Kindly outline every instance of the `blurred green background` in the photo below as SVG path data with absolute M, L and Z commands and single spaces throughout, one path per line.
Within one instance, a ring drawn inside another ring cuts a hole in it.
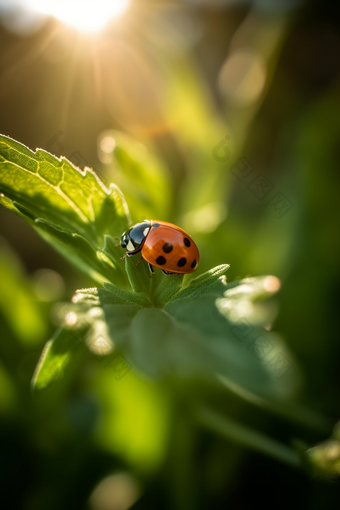
M 127 199 L 134 222 L 148 217 L 173 222 L 186 229 L 196 239 L 201 255 L 199 273 L 223 263 L 230 263 L 228 282 L 250 275 L 275 274 L 283 283 L 275 303 L 279 312 L 272 328 L 286 341 L 302 374 L 295 400 L 336 422 L 339 417 L 339 323 L 340 63 L 340 9 L 335 2 L 253 1 L 131 1 L 124 12 L 97 32 L 89 33 L 75 26 L 93 0 L 84 6 L 46 0 L 43 7 L 48 13 L 68 14 L 68 23 L 40 15 L 22 2 L 1 0 L 0 9 L 0 132 L 16 139 L 33 149 L 40 147 L 68 158 L 80 167 L 91 166 L 106 184 L 117 182 Z M 90 509 L 94 510 L 244 508 L 259 504 L 265 508 L 335 508 L 340 495 L 338 480 L 321 480 L 205 432 L 196 424 L 184 419 L 187 395 L 175 402 L 171 391 L 130 371 L 120 382 L 90 354 L 68 373 L 65 379 L 38 398 L 30 394 L 30 381 L 43 346 L 55 329 L 55 303 L 70 300 L 75 290 L 94 283 L 71 267 L 31 229 L 9 211 L 0 209 L 0 477 L 1 499 L 10 509 Z M 243 422 L 286 442 L 298 437 L 309 446 L 326 439 L 332 429 L 319 432 L 292 425 L 234 397 L 225 397 L 225 409 L 241 417 Z M 95 12 L 86 21 L 98 21 Z

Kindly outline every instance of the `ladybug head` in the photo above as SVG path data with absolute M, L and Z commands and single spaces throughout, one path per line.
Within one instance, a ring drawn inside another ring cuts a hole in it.
M 135 225 L 122 234 L 121 241 L 121 248 L 127 248 L 127 252 L 132 252 L 138 250 L 142 246 L 149 231 L 151 227 L 151 222 L 147 220 L 143 221 L 145 222 L 135 224 Z

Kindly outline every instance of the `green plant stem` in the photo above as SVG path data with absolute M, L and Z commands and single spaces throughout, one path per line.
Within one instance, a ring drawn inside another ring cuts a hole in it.
M 269 456 L 294 467 L 299 467 L 301 463 L 298 455 L 294 449 L 249 428 L 219 414 L 206 407 L 201 407 L 197 414 L 199 423 L 212 431 L 241 445 Z
M 288 420 L 304 426 L 310 429 L 313 429 L 325 434 L 329 434 L 332 428 L 333 424 L 332 420 L 326 416 L 305 407 L 299 404 L 290 402 L 281 402 L 270 401 L 251 393 L 223 376 L 218 376 L 218 378 L 221 382 L 226 390 L 254 406 L 262 409 L 273 414 L 279 415 Z

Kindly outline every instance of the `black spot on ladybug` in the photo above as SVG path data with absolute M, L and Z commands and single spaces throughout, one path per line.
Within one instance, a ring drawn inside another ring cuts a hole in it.
M 185 237 L 184 239 L 184 243 L 186 247 L 190 247 L 191 245 L 191 241 L 189 239 Z
M 178 267 L 182 267 L 186 265 L 187 261 L 188 260 L 184 257 L 180 259 L 177 264 Z
M 196 263 L 196 259 L 195 258 L 191 265 L 191 268 L 194 268 L 195 267 L 197 262 Z
M 156 259 L 156 263 L 160 265 L 164 265 L 166 263 L 166 259 L 162 256 L 160 256 Z
M 152 226 L 152 228 L 155 228 L 160 226 L 160 224 L 158 223 L 153 223 Z
M 172 243 L 165 243 L 162 248 L 165 253 L 169 253 L 173 250 L 173 246 Z

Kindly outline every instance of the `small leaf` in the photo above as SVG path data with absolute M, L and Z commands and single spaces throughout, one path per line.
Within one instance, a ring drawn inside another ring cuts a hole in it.
M 143 259 L 139 264 L 139 258 L 142 255 L 138 254 L 135 256 L 130 257 L 126 256 L 125 259 L 125 267 L 129 282 L 133 291 L 137 293 L 141 293 L 150 294 L 151 286 L 151 277 L 149 269 L 147 263 Z
M 108 282 L 104 282 L 104 289 L 98 289 L 98 295 L 102 304 L 128 304 L 126 305 L 136 304 L 140 306 L 148 307 L 152 305 L 150 301 L 145 294 L 141 293 L 128 291 L 121 288 Z
M 62 377 L 67 366 L 71 363 L 72 357 L 81 344 L 83 336 L 83 331 L 79 330 L 72 330 L 64 328 L 56 331 L 52 339 L 46 343 L 45 347 L 42 353 L 34 374 L 32 381 L 32 389 L 38 391 L 46 388 L 53 382 Z
M 178 293 L 182 286 L 183 280 L 184 275 L 178 274 L 171 275 L 162 275 L 160 283 L 156 289 L 154 296 L 154 302 L 157 307 L 162 307 L 177 293 Z
M 80 289 L 76 291 L 72 299 L 72 302 L 75 303 L 85 304 L 87 306 L 99 306 L 100 303 L 98 295 L 98 288 L 94 287 L 90 288 Z
M 230 267 L 227 263 L 214 268 L 199 276 L 191 280 L 188 286 L 176 293 L 170 301 L 189 298 L 207 294 L 208 293 L 217 293 L 221 294 L 226 288 L 226 279 L 225 274 Z

